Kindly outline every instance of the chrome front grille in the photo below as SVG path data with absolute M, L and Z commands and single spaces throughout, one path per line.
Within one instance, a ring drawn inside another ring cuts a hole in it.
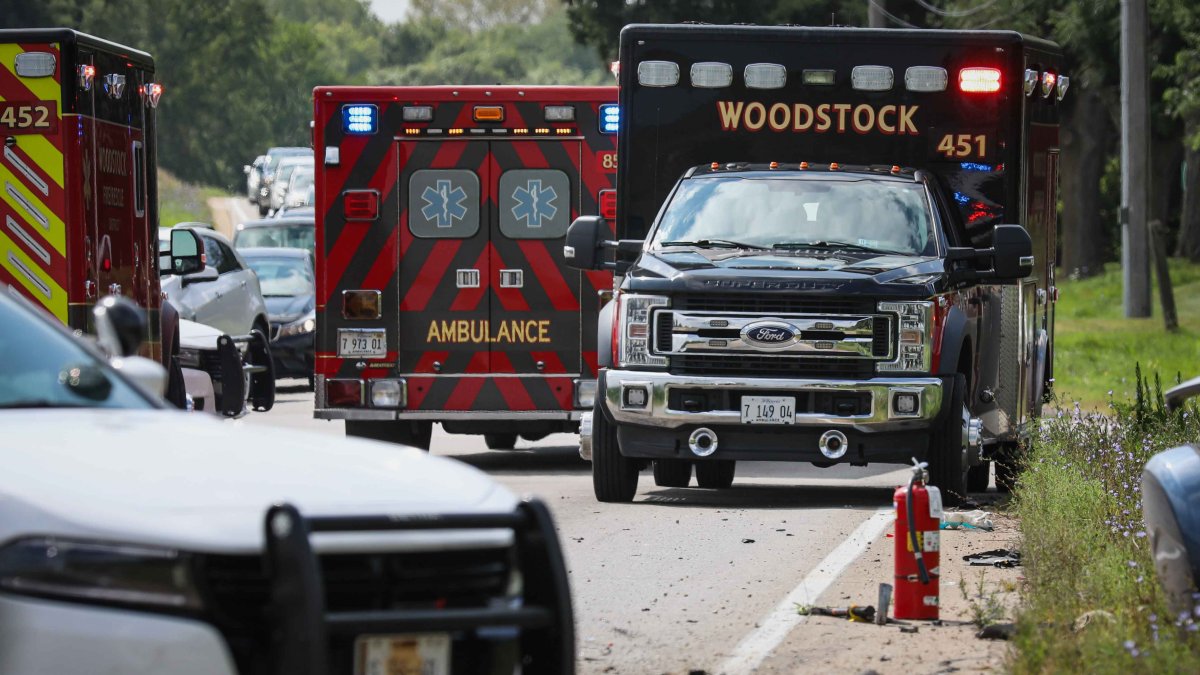
M 656 314 L 654 344 L 657 353 L 674 357 L 692 355 L 729 355 L 777 358 L 797 357 L 882 360 L 892 357 L 892 331 L 889 315 L 793 314 L 757 315 L 743 312 L 712 312 L 660 310 Z

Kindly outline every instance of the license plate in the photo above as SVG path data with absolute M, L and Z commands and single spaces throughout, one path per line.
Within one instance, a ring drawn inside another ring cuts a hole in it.
M 407 635 L 364 636 L 356 639 L 354 675 L 450 675 L 451 640 L 448 634 L 418 634 Z
M 386 357 L 386 330 L 346 330 L 339 330 L 338 357 Z
M 741 422 L 748 424 L 794 424 L 795 418 L 795 397 L 741 396 Z

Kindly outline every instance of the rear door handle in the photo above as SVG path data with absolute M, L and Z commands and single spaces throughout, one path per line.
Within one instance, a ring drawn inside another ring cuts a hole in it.
M 480 288 L 480 271 L 477 269 L 458 269 L 456 272 L 456 284 L 457 288 Z
M 500 272 L 500 288 L 523 288 L 523 269 L 502 269 Z

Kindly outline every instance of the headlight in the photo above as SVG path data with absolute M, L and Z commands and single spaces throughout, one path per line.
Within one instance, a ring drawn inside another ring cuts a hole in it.
M 185 348 L 181 348 L 178 355 L 180 366 L 186 368 L 197 369 L 201 369 L 201 359 L 199 350 Z
M 200 609 L 201 602 L 193 581 L 190 555 L 173 550 L 139 546 L 71 541 L 52 538 L 29 538 L 15 541 L 0 549 L 0 588 L 15 593 L 90 602 L 160 607 L 167 609 Z
M 934 328 L 933 309 L 933 301 L 917 301 L 913 302 L 879 302 L 878 311 L 897 314 L 899 320 L 897 348 L 894 361 L 878 363 L 879 372 L 928 372 L 932 364 L 932 336 Z
M 616 338 L 619 344 L 617 367 L 665 368 L 669 362 L 667 357 L 652 355 L 650 350 L 653 331 L 652 320 L 653 314 L 652 310 L 656 307 L 669 307 L 669 297 L 628 294 L 621 293 L 618 299 L 618 322 Z
M 280 329 L 278 337 L 282 338 L 297 335 L 312 333 L 315 329 L 315 308 L 307 314 L 296 320 L 287 324 L 283 325 Z

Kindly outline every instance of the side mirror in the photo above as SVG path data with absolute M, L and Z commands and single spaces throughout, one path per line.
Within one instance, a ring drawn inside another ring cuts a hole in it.
M 209 282 L 218 280 L 219 275 L 216 269 L 212 267 L 206 267 L 201 270 L 181 277 L 181 286 L 185 287 L 192 284 L 197 283 Z
M 598 216 L 580 216 L 573 221 L 567 230 L 563 252 L 567 265 L 573 268 L 583 270 L 597 270 L 603 268 L 603 261 L 600 253 L 603 241 L 602 237 L 606 230 L 605 218 Z
M 188 275 L 203 270 L 205 266 L 204 246 L 199 236 L 189 228 L 177 228 L 170 231 L 170 247 L 169 268 L 159 272 L 166 274 Z
M 1014 281 L 1026 278 L 1032 274 L 1034 263 L 1032 241 L 1027 231 L 1021 225 L 996 225 L 993 231 L 993 270 L 998 281 Z
M 93 307 L 93 315 L 98 341 L 101 347 L 111 358 L 124 357 L 135 355 L 147 336 L 148 328 L 145 312 L 131 300 L 122 296 L 109 295 L 103 298 Z
M 1013 224 L 1004 224 L 993 227 L 993 247 L 978 249 L 963 247 L 949 249 L 946 258 L 948 262 L 961 261 L 969 261 L 983 263 L 977 266 L 958 266 L 951 271 L 951 280 L 955 282 L 974 282 L 979 281 L 999 283 L 1014 283 L 1029 276 L 1033 272 L 1034 258 L 1031 239 L 1028 233 L 1022 226 Z M 990 262 L 990 268 L 983 266 Z

